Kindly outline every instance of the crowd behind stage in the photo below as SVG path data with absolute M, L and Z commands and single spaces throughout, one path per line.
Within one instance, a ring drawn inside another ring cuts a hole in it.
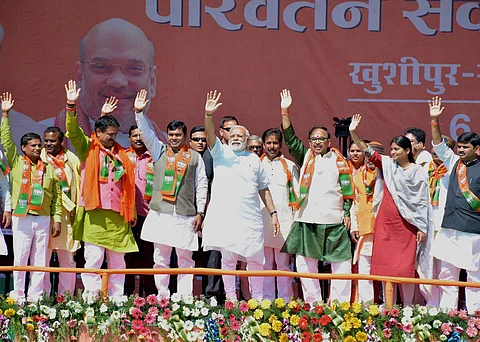
M 90 135 L 86 135 L 77 120 L 77 102 L 81 91 L 73 80 L 66 85 L 66 118 L 64 127 L 49 126 L 42 137 L 35 133 L 24 133 L 19 152 L 12 137 L 9 113 L 15 104 L 11 93 L 1 95 L 2 116 L 0 134 L 4 152 L 1 156 L 0 190 L 3 228 L 11 225 L 13 236 L 13 265 L 49 266 L 53 253 L 61 267 L 76 267 L 75 254 L 83 251 L 85 268 L 101 268 L 105 261 L 108 268 L 169 268 L 174 256 L 179 268 L 195 268 L 194 251 L 206 267 L 233 270 L 240 266 L 252 270 L 292 270 L 292 259 L 298 272 L 319 273 L 319 263 L 330 265 L 332 274 L 351 274 L 353 266 L 362 274 L 448 280 L 458 280 L 460 271 L 466 269 L 468 282 L 480 282 L 480 166 L 478 157 L 480 137 L 472 132 L 463 133 L 456 141 L 441 134 L 439 121 L 444 109 L 438 97 L 433 98 L 424 112 L 431 117 L 432 150 L 426 151 L 426 132 L 419 128 L 409 128 L 391 140 L 389 156 L 380 142 L 361 139 L 361 116 L 355 113 L 350 124 L 351 143 L 346 156 L 331 146 L 330 131 L 324 126 L 313 126 L 305 143 L 296 135 L 292 122 L 301 119 L 291 108 L 293 99 L 288 89 L 280 93 L 279 128 L 272 128 L 253 136 L 233 115 L 214 120 L 221 111 L 221 94 L 214 91 L 207 93 L 203 121 L 189 131 L 183 121 L 173 120 L 167 126 L 165 143 L 158 137 L 145 114 L 150 99 L 145 89 L 136 94 L 132 114 L 136 123 L 128 131 L 130 146 L 125 149 L 116 140 L 120 126 L 115 115 L 118 99 L 108 97 Z M 75 293 L 76 274 L 59 273 L 58 288 L 52 289 L 49 273 L 31 272 L 26 290 L 26 272 L 13 272 L 13 289 L 8 295 L 19 302 L 37 302 L 45 293 Z M 328 298 L 323 298 L 320 281 L 300 277 L 303 299 L 307 302 L 330 300 L 367 302 L 377 300 L 372 281 L 358 281 L 357 287 L 347 280 L 331 280 Z M 401 285 L 398 290 L 403 304 L 421 302 L 443 308 L 458 308 L 459 289 L 455 287 Z M 294 295 L 291 277 L 250 277 L 244 287 L 244 297 L 290 300 Z M 221 300 L 238 300 L 235 276 L 207 276 L 203 294 Z M 140 276 L 140 293 L 170 296 L 169 275 Z M 135 292 L 135 277 L 118 274 L 109 277 L 108 296 L 118 297 Z M 83 273 L 84 298 L 98 295 L 101 288 L 100 275 Z M 465 288 L 466 306 L 470 313 L 480 309 L 480 289 Z M 193 294 L 193 275 L 178 275 L 177 293 Z M 3 235 L 0 239 L 0 253 L 8 254 Z M 288 147 L 289 156 L 281 154 L 283 143 Z

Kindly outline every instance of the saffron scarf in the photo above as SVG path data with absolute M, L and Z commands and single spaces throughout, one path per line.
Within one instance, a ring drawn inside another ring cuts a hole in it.
M 151 200 L 153 192 L 154 174 L 154 168 L 153 161 L 151 156 L 149 156 L 148 159 L 147 163 L 145 179 L 146 179 L 145 189 L 143 199 L 148 201 Z M 136 152 L 134 151 L 132 147 L 129 147 L 126 151 L 132 163 L 136 164 L 137 156 Z
M 277 158 L 278 158 L 282 165 L 282 166 L 287 178 L 287 181 L 286 185 L 288 189 L 289 193 L 288 199 L 289 201 L 289 207 L 295 207 L 297 203 L 298 199 L 294 189 L 293 178 L 291 171 L 289 169 L 285 159 L 281 153 Z M 260 159 L 263 161 L 267 154 L 263 154 Z
M 122 164 L 122 168 L 124 168 L 124 172 L 121 177 L 122 183 L 120 214 L 124 219 L 124 222 L 131 222 L 135 216 L 135 184 L 134 165 L 130 160 L 124 148 L 119 144 L 116 141 L 111 151 L 107 151 L 100 142 L 94 131 L 91 136 L 91 143 L 87 155 L 85 164 L 84 185 L 82 190 L 85 204 L 85 210 L 93 210 L 99 207 L 100 203 L 99 179 L 100 171 L 99 155 L 100 151 L 113 154 L 114 151 L 118 151 L 119 159 L 117 158 Z
M 366 201 L 369 202 L 373 201 L 375 183 L 376 183 L 377 169 L 371 170 L 365 165 L 364 164 L 361 168 L 362 176 L 362 180 L 365 187 Z
M 480 212 L 480 200 L 469 188 L 468 180 L 467 175 L 467 168 L 465 164 L 462 160 L 459 160 L 456 170 L 458 181 L 459 186 L 462 193 L 464 197 L 470 206 L 472 210 L 477 211 L 475 212 Z
M 335 154 L 336 158 L 336 163 L 339 174 L 339 181 L 342 192 L 343 199 L 354 199 L 353 181 L 351 171 L 348 163 L 344 156 L 336 148 L 330 148 L 331 152 Z M 309 150 L 307 159 L 305 169 L 300 182 L 300 191 L 299 198 L 295 207 L 296 211 L 300 209 L 304 202 L 308 193 L 311 183 L 315 168 L 315 160 L 316 156 L 312 150 Z
M 431 161 L 428 168 L 429 180 L 430 198 L 432 206 L 438 206 L 440 190 L 440 180 L 448 171 L 443 163 L 438 166 L 434 161 Z
M 191 153 L 189 148 L 185 145 L 177 152 L 176 156 L 173 151 L 168 145 L 167 150 L 167 160 L 165 169 L 164 178 L 162 185 L 161 191 L 162 197 L 165 201 L 175 202 L 180 188 L 180 185 L 184 176 L 189 162 L 191 158 Z
M 40 210 L 42 205 L 44 195 L 43 180 L 46 168 L 45 165 L 41 159 L 38 160 L 35 171 L 33 175 L 33 183 L 31 180 L 31 160 L 25 155 L 23 158 L 23 164 L 22 183 L 17 205 L 16 206 L 13 215 L 20 217 L 25 217 L 29 210 Z
M 65 171 L 65 154 L 63 150 L 56 156 L 46 153 L 47 161 L 54 169 L 62 191 L 67 197 L 71 199 L 71 192 L 67 177 Z

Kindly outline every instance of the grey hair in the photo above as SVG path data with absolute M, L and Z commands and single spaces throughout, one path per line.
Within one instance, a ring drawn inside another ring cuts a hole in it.
M 0 23 L 0 45 L 3 41 L 3 40 L 5 32 L 3 27 Z
M 250 137 L 249 135 L 248 141 L 259 141 L 260 144 L 263 144 L 263 141 L 261 137 L 257 135 L 251 135 Z
M 250 137 L 250 134 L 248 130 L 249 129 L 245 129 L 247 128 L 241 125 L 235 125 L 230 127 L 230 133 L 233 129 L 237 128 L 241 128 L 245 130 L 246 138 L 246 140 L 247 142 Z

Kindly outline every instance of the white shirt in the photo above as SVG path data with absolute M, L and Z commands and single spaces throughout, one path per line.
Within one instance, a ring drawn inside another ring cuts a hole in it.
M 235 152 L 227 145 L 222 145 L 218 137 L 211 152 L 214 165 L 214 178 L 211 193 L 211 199 L 204 223 L 203 238 L 203 245 L 205 250 L 222 248 L 246 258 L 250 257 L 263 249 L 264 243 L 263 224 L 258 191 L 266 189 L 269 185 L 268 177 L 262 166 L 259 157 L 246 151 Z
M 320 224 L 338 224 L 342 223 L 344 214 L 343 211 L 343 196 L 339 181 L 339 173 L 336 162 L 336 154 L 330 151 L 324 155 L 316 155 L 315 162 L 315 169 L 313 174 L 310 188 L 302 208 L 295 213 L 295 221 Z M 307 152 L 301 171 L 302 177 L 305 171 L 305 161 L 309 154 Z M 298 188 L 297 194 L 300 193 Z
M 11 205 L 11 194 L 10 190 L 9 175 L 5 176 L 0 169 L 0 197 L 1 213 L 12 210 Z M 3 234 L 1 227 L 0 229 L 0 255 L 8 255 L 8 251 Z M 7 163 L 6 159 L 2 151 L 0 149 L 0 158 L 6 163 Z M 0 218 L 2 217 L 0 214 Z
M 272 161 L 265 157 L 262 162 L 262 165 L 269 179 L 269 189 L 271 193 L 280 224 L 280 232 L 277 237 L 273 237 L 273 232 L 272 221 L 269 210 L 261 203 L 264 228 L 265 244 L 264 242 L 265 247 L 271 247 L 281 249 L 290 231 L 293 220 L 293 208 L 289 206 L 289 190 L 287 186 L 287 176 L 284 170 L 282 163 L 279 158 L 276 158 Z M 289 170 L 292 174 L 294 189 L 298 188 L 298 180 L 299 174 L 298 169 L 292 161 L 285 159 Z
M 428 173 L 428 169 L 429 165 L 432 160 L 432 156 L 431 155 L 428 151 L 424 150 L 422 150 L 418 155 L 415 161 L 416 164 L 422 166 Z

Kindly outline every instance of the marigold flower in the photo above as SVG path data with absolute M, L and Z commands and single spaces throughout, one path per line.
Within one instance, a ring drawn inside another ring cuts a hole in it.
M 313 336 L 313 341 L 315 342 L 319 342 L 323 341 L 323 337 L 321 333 L 317 332 L 315 332 Z
M 301 336 L 302 340 L 302 342 L 310 342 L 312 337 L 310 333 L 308 331 L 304 331 L 306 332 L 303 332 Z
M 279 342 L 287 342 L 289 341 L 288 336 L 286 333 L 282 333 L 279 338 Z
M 366 333 L 360 331 L 358 332 L 357 332 L 355 336 L 357 340 L 357 341 L 362 342 L 363 342 L 367 341 L 368 337 Z
M 259 327 L 259 331 L 260 335 L 265 336 L 263 337 L 269 336 L 271 332 L 271 328 L 270 324 L 266 323 L 261 323 Z
M 290 324 L 293 326 L 298 326 L 300 319 L 300 317 L 296 315 L 292 315 L 290 318 Z
M 282 298 L 279 298 L 275 299 L 274 303 L 277 308 L 281 309 L 285 307 L 286 305 L 286 303 L 284 299 Z
M 315 308 L 315 313 L 318 315 L 322 315 L 324 311 L 324 310 L 323 306 L 319 305 L 318 304 Z
M 6 310 L 5 309 L 4 315 L 9 318 L 13 317 L 15 315 L 16 311 L 14 309 L 10 308 Z
M 307 329 L 309 324 L 308 323 L 308 318 L 307 316 L 303 316 L 300 320 L 299 322 L 299 326 L 301 330 L 305 330 Z
M 282 311 L 282 318 L 285 319 L 289 318 L 290 316 L 289 312 L 288 311 L 284 311 L 283 313 Z
M 277 333 L 281 331 L 283 326 L 281 322 L 277 320 L 275 321 L 271 322 L 273 331 Z
M 356 342 L 356 341 L 355 337 L 351 336 L 347 336 L 346 338 L 345 336 L 344 342 Z
M 262 310 L 260 309 L 256 309 L 253 314 L 253 317 L 257 320 L 261 320 L 259 319 L 263 318 L 264 314 Z
M 249 299 L 247 303 L 250 310 L 255 310 L 257 308 L 259 303 L 258 302 L 256 299 Z
M 12 305 L 16 303 L 16 300 L 10 297 L 7 297 L 5 301 L 6 301 L 7 304 Z
M 34 329 L 34 325 L 30 323 L 26 324 L 26 329 L 30 331 L 33 331 Z
M 356 302 L 354 302 L 351 307 L 353 312 L 357 314 L 361 312 L 362 308 L 362 305 L 360 303 Z
M 325 327 L 326 326 L 332 321 L 331 317 L 327 315 L 323 315 L 320 319 L 320 324 Z
M 372 316 L 377 316 L 379 313 L 379 309 L 377 305 L 370 305 L 368 308 L 368 313 Z
M 350 303 L 348 302 L 344 302 L 340 303 L 340 308 L 344 311 L 346 311 L 350 309 Z
M 266 310 L 270 308 L 271 306 L 272 301 L 271 303 L 271 301 L 267 299 L 263 299 L 260 305 L 260 307 L 264 310 Z

